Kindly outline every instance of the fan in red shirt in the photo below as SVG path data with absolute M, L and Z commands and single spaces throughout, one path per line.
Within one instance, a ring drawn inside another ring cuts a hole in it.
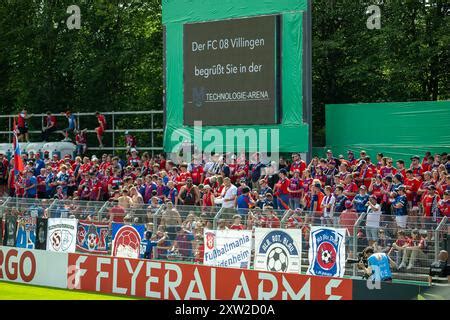
M 450 218 L 450 191 L 448 190 L 447 189 L 444 193 L 444 199 L 443 199 L 438 203 L 438 207 L 440 214 L 441 217 L 447 216 L 446 217 Z
M 7 180 L 8 174 L 9 161 L 7 159 L 4 155 L 3 152 L 0 152 L 0 184 L 5 184 Z
M 407 199 L 411 206 L 415 205 L 417 194 L 417 192 L 420 186 L 421 182 L 413 176 L 413 172 L 410 169 L 406 171 L 406 177 L 403 184 L 405 185 L 406 189 L 406 193 Z
M 278 204 L 278 208 L 290 209 L 289 208 L 289 202 L 290 194 L 289 189 L 290 185 L 290 181 L 287 177 L 287 172 L 285 169 L 281 169 L 279 173 L 279 181 L 275 184 L 274 189 L 274 194 L 277 198 Z
M 418 196 L 418 201 L 423 199 L 427 192 L 427 190 L 430 185 L 434 185 L 434 183 L 432 179 L 431 172 L 427 171 L 425 172 L 424 173 L 424 180 L 421 182 L 420 187 L 419 187 L 417 192 Z
M 185 185 L 188 178 L 192 178 L 191 174 L 188 170 L 187 172 L 187 165 L 186 163 L 182 163 L 180 166 L 180 171 L 179 175 L 176 180 L 177 184 L 177 188 L 179 192 L 181 188 L 181 187 Z
M 108 155 L 104 154 L 102 157 L 102 161 L 99 167 L 99 171 L 103 173 L 104 173 L 108 170 L 112 168 L 112 163 L 110 161 L 110 157 L 109 159 Z
M 193 180 L 193 183 L 196 185 L 202 184 L 203 183 L 204 175 L 204 170 L 202 165 L 196 161 L 194 159 L 194 161 L 191 166 L 191 170 L 190 173 Z
M 249 167 L 248 162 L 244 159 L 239 158 L 237 161 L 235 172 L 233 178 L 235 182 L 238 181 L 240 181 L 241 178 L 247 178 L 249 174 Z
M 95 128 L 95 130 L 97 134 L 97 138 L 99 143 L 99 147 L 102 148 L 103 148 L 103 144 L 102 139 L 103 139 L 103 135 L 106 129 L 106 119 L 104 115 L 97 111 L 96 110 L 95 114 L 97 118 L 99 125 L 99 126 Z
M 127 151 L 131 150 L 132 148 L 136 148 L 137 142 L 136 143 L 136 138 L 127 131 L 126 130 L 125 135 L 126 145 Z
M 300 154 L 298 153 L 293 153 L 292 156 L 292 161 L 293 161 L 290 167 L 289 172 L 290 176 L 293 176 L 295 171 L 298 171 L 302 177 L 303 172 L 306 168 L 307 167 L 306 162 L 302 160 Z
M 108 190 L 111 194 L 115 191 L 113 190 L 119 190 L 123 182 L 122 177 L 121 179 L 119 170 L 115 169 L 112 177 L 109 179 L 108 184 Z
M 411 169 L 414 176 L 414 177 L 421 181 L 422 178 L 423 170 L 420 164 L 420 157 L 418 156 L 414 156 L 412 157 L 411 158 L 412 162 L 410 167 L 410 171 Z
M 90 200 L 93 201 L 99 201 L 102 195 L 103 185 L 101 181 L 96 177 L 94 173 L 91 173 L 90 178 L 91 176 L 91 187 Z
M 391 158 L 387 158 L 387 162 L 386 166 L 383 166 L 381 167 L 379 172 L 380 174 L 383 178 L 389 175 L 393 176 L 394 175 L 398 172 L 397 171 L 393 166 L 392 167 L 393 161 Z
M 236 230 L 244 230 L 245 228 L 245 227 L 241 222 L 242 219 L 240 215 L 238 214 L 237 214 L 233 216 L 233 223 L 229 228 L 229 229 Z
M 375 196 L 377 200 L 377 203 L 381 203 L 383 195 L 382 191 L 383 187 L 383 185 L 381 175 L 377 174 L 376 177 L 371 179 L 371 184 L 370 184 L 368 189 L 367 189 L 370 194 Z
M 345 205 L 346 209 L 342 212 L 339 218 L 339 224 L 342 228 L 346 228 L 351 236 L 347 238 L 350 240 L 354 233 L 354 228 L 353 228 L 358 218 L 358 214 L 357 213 L 354 209 L 351 200 L 346 200 Z
M 348 153 L 348 159 L 347 161 L 350 166 L 351 167 L 357 166 L 356 165 L 358 161 L 356 158 L 355 159 L 354 152 L 352 150 L 348 150 L 347 155 Z
M 422 203 L 424 211 L 424 216 L 427 217 L 432 217 L 433 215 L 433 208 L 435 211 L 440 200 L 440 198 L 436 191 L 436 187 L 434 185 L 430 185 L 427 189 L 427 193 L 423 196 Z
M 364 184 L 367 188 L 370 186 L 371 180 L 375 173 L 371 167 L 370 168 L 364 159 L 360 163 L 360 169 L 358 178 L 356 180 L 358 185 L 360 186 Z
M 75 135 L 76 147 L 77 151 L 77 155 L 79 155 L 80 156 L 85 154 L 87 149 L 87 129 L 82 129 L 84 130 L 76 130 L 74 131 Z
M 351 202 L 358 192 L 359 189 L 355 182 L 353 182 L 353 177 L 350 173 L 349 175 L 347 175 L 344 181 L 344 191 L 343 193 Z
M 128 165 L 134 168 L 139 167 L 141 164 L 141 160 L 139 156 L 138 155 L 138 151 L 134 148 L 133 148 L 130 150 L 131 154 L 128 158 Z
M 263 208 L 263 213 L 265 213 L 265 217 L 264 215 L 260 218 L 261 226 L 261 227 L 266 228 L 280 228 L 280 220 L 277 216 L 272 207 L 268 206 L 267 206 Z
M 293 210 L 290 210 L 290 216 L 286 221 L 286 228 L 289 229 L 301 229 L 303 225 L 303 220 L 300 215 L 301 213 L 301 209 L 297 209 Z

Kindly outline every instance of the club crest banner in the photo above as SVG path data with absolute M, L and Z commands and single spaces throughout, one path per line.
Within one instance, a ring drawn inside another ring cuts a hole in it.
M 257 228 L 255 230 L 255 251 L 254 266 L 255 270 L 260 270 L 280 272 L 300 273 L 301 269 L 302 237 L 301 229 L 279 229 Z
M 60 218 L 48 218 L 47 241 L 47 251 L 74 253 L 76 249 L 76 241 L 77 221 L 76 219 Z
M 325 227 L 312 227 L 310 234 L 309 263 L 307 274 L 313 275 L 335 277 L 343 277 L 345 270 L 345 235 L 346 229 L 340 229 Z
M 109 224 L 107 223 L 87 221 L 79 221 L 77 229 L 77 250 L 83 252 L 93 253 L 100 254 L 108 254 L 108 243 L 107 239 L 109 231 Z
M 250 267 L 252 243 L 252 235 L 251 231 L 242 230 L 205 230 L 204 233 L 205 248 L 204 253 L 204 265 L 222 267 L 231 267 L 249 269 Z
M 142 239 L 144 239 L 144 234 L 146 230 L 145 225 L 128 225 L 120 223 L 112 223 L 112 256 L 127 258 L 139 258 L 140 254 L 140 244 Z
M 21 248 L 31 249 L 35 249 L 36 233 L 36 218 L 29 216 L 25 216 L 18 218 L 17 224 L 16 247 Z

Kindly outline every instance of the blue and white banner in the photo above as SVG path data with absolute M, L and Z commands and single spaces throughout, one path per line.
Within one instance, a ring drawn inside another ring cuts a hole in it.
M 25 216 L 18 218 L 17 224 L 16 247 L 21 248 L 31 249 L 35 249 L 36 235 L 36 217 Z
M 255 230 L 255 248 L 254 269 L 258 270 L 295 273 L 300 273 L 301 269 L 302 242 L 302 234 L 300 229 L 279 229 L 257 228 Z
M 74 253 L 76 249 L 76 242 L 77 224 L 78 220 L 74 219 L 64 218 L 49 218 L 47 226 L 47 251 L 59 252 Z
M 112 256 L 118 257 L 129 258 L 136 258 L 136 259 L 140 257 L 140 245 L 142 238 L 143 240 L 146 229 L 145 225 L 129 225 L 121 223 L 112 223 Z
M 223 267 L 231 267 L 249 269 L 250 267 L 252 243 L 252 235 L 251 231 L 241 230 L 204 230 L 204 237 L 205 244 L 204 249 L 204 265 Z
M 107 239 L 109 232 L 109 225 L 108 223 L 88 221 L 79 221 L 78 225 L 77 236 L 77 250 L 83 252 L 93 253 L 98 254 L 108 254 L 108 243 Z
M 345 270 L 345 235 L 346 229 L 338 229 L 334 228 L 313 226 L 310 233 L 309 263 L 309 267 L 307 271 L 307 274 L 313 275 L 335 277 L 343 277 Z

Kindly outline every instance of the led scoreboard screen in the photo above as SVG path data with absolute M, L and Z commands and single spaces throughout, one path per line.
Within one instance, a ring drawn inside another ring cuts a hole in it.
M 202 121 L 202 125 L 252 125 L 275 124 L 279 123 L 280 97 L 279 71 L 280 51 L 279 16 L 273 15 L 242 19 L 237 19 L 200 23 L 184 24 L 183 56 L 184 70 L 184 125 L 193 125 L 195 121 Z

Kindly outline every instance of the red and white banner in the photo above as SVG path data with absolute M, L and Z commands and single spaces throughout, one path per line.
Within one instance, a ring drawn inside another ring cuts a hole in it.
M 0 247 L 0 280 L 38 285 L 61 288 L 67 288 L 67 279 L 68 253 L 59 253 L 37 250 L 29 250 L 20 248 Z
M 206 300 L 264 300 L 268 299 L 279 300 L 337 300 L 341 299 L 352 300 L 352 280 L 283 273 L 228 268 L 212 267 L 200 265 L 172 263 L 154 260 L 146 260 L 77 254 L 69 254 L 69 263 L 67 277 L 68 289 L 93 291 L 111 294 L 120 294 L 158 299 L 183 300 L 197 299 Z

